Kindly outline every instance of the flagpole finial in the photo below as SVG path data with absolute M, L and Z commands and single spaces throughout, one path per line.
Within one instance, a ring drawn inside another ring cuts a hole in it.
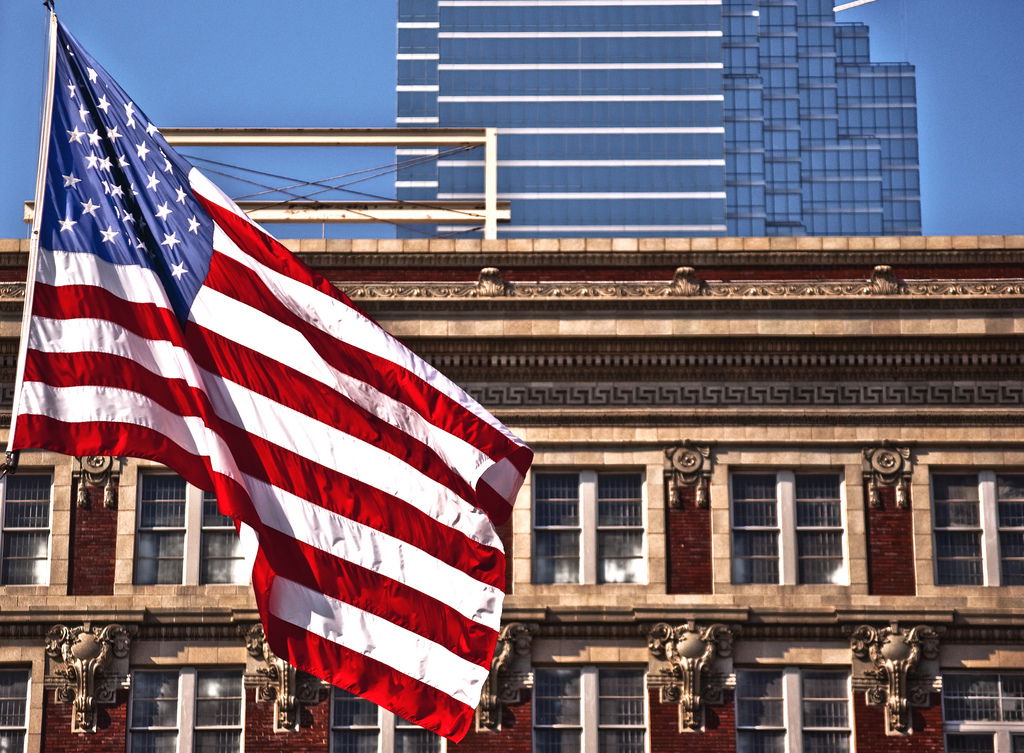
M 51 12 L 55 12 L 55 0 L 43 0 L 43 5 Z

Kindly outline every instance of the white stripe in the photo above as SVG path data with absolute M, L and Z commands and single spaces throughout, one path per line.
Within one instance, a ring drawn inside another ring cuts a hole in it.
M 435 29 L 439 28 L 439 22 L 397 22 L 397 29 Z
M 626 167 L 683 166 L 725 166 L 725 159 L 626 159 L 620 160 L 609 159 L 605 160 L 498 160 L 498 167 Z M 442 160 L 438 162 L 439 167 L 472 167 L 483 166 L 484 162 L 480 160 Z
M 341 341 L 385 359 L 411 372 L 495 428 L 517 445 L 522 445 L 507 429 L 465 392 L 413 353 L 373 322 L 351 307 L 292 278 L 269 269 L 238 248 L 218 226 L 214 228 L 214 248 L 252 270 L 278 299 L 306 322 Z M 253 342 L 255 350 L 266 353 L 271 345 L 241 319 L 232 328 L 234 335 L 224 335 L 240 343 Z M 218 312 L 214 309 L 212 321 L 206 325 L 221 331 L 226 325 Z M 294 365 L 295 358 L 286 357 L 275 360 Z M 479 476 L 465 476 L 469 484 L 474 484 Z M 243 304 L 221 296 L 236 306 Z M 477 472 L 482 472 L 485 466 L 480 466 Z M 246 311 L 255 311 L 245 306 Z
M 396 92 L 435 92 L 439 91 L 439 85 L 396 85 Z
M 438 181 L 395 181 L 395 188 L 438 188 Z
M 439 148 L 396 148 L 394 152 L 398 155 L 435 155 L 439 153 Z
M 165 290 L 154 271 L 138 265 L 123 265 L 110 263 L 91 253 L 68 252 L 59 250 L 50 251 L 40 248 L 37 275 L 38 282 L 54 286 L 69 285 L 91 285 L 105 288 L 114 295 L 128 301 L 140 303 L 151 303 L 170 310 L 171 306 Z
M 446 103 L 506 102 L 548 103 L 553 102 L 685 102 L 710 101 L 724 101 L 724 95 L 539 95 L 517 96 L 467 95 L 465 96 L 439 96 L 436 101 Z
M 397 60 L 439 60 L 439 53 L 399 53 L 395 56 Z
M 435 124 L 439 122 L 439 117 L 396 117 L 396 123 L 400 123 L 415 124 L 413 123 Z
M 502 200 L 542 200 L 561 199 L 612 200 L 635 199 L 722 199 L 726 198 L 726 192 L 578 192 L 559 192 L 539 193 L 499 193 L 497 199 Z M 445 200 L 481 199 L 483 194 L 463 193 L 439 193 L 437 199 Z
M 156 374 L 184 380 L 191 387 L 206 391 L 220 419 L 401 499 L 417 509 L 480 543 L 499 549 L 502 545 L 482 512 L 470 508 L 445 487 L 434 482 L 410 483 L 414 479 L 428 478 L 378 448 L 369 454 L 383 458 L 384 465 L 377 468 L 362 467 L 358 462 L 360 441 L 311 418 L 294 422 L 275 433 L 260 411 L 276 415 L 302 415 L 250 390 L 197 367 L 187 352 L 169 342 L 144 339 L 109 321 L 87 319 L 55 320 L 34 316 L 30 337 L 33 349 L 56 353 L 97 352 L 120 356 L 135 361 Z M 488 459 L 466 443 L 427 424 L 417 413 L 350 377 L 347 383 L 338 384 L 337 391 L 360 402 L 369 402 L 377 397 L 386 398 L 376 410 L 380 417 L 418 439 L 440 447 L 439 454 L 458 470 L 489 465 Z M 290 361 L 299 370 L 331 387 L 329 368 L 319 357 L 311 356 L 312 348 L 307 348 Z M 314 449 L 318 442 L 339 442 L 339 451 L 320 452 Z M 356 444 L 352 462 L 346 462 L 341 447 Z M 267 357 L 288 357 L 287 342 Z M 303 430 L 311 433 L 298 440 L 295 435 Z M 401 474 L 406 486 L 390 476 Z M 290 340 L 296 342 L 296 334 L 292 330 Z
M 518 39 L 527 38 L 677 38 L 693 38 L 722 37 L 722 30 L 632 31 L 621 31 L 607 30 L 602 31 L 526 32 L 442 32 L 438 33 L 438 38 L 462 38 L 471 39 L 504 38 Z
M 273 583 L 269 603 L 269 610 L 281 619 L 355 652 L 379 661 L 460 701 L 472 708 L 476 706 L 488 671 L 464 659 L 418 634 L 282 577 L 276 577 Z
M 713 126 L 711 127 L 601 127 L 579 128 L 570 127 L 520 128 L 499 128 L 498 132 L 502 135 L 563 135 L 613 134 L 723 134 L 725 130 L 723 126 Z
M 288 536 L 334 556 L 380 574 L 450 606 L 466 618 L 495 630 L 499 628 L 503 592 L 438 559 L 421 548 L 376 529 L 352 520 L 300 497 L 247 476 L 250 495 L 261 520 L 268 526 Z
M 438 7 L 530 7 L 597 6 L 714 6 L 721 5 L 722 0 L 439 0 Z
M 564 63 L 490 64 L 479 63 L 469 64 L 438 64 L 438 70 L 466 71 L 491 70 L 658 70 L 723 69 L 723 64 L 719 62 L 698 62 L 694 63 Z
M 501 225 L 502 233 L 524 232 L 551 233 L 578 232 L 596 232 L 609 233 L 611 238 L 613 233 L 634 232 L 726 232 L 726 225 L 531 225 Z M 439 225 L 437 229 L 441 232 L 454 232 L 466 229 L 464 227 Z

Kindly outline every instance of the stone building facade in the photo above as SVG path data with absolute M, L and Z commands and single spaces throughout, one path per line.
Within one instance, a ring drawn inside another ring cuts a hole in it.
M 417 352 L 470 391 L 538 452 L 504 537 L 509 581 L 501 642 L 474 731 L 459 745 L 444 743 L 295 672 L 267 651 L 227 528 L 204 495 L 147 461 L 23 453 L 18 473 L 0 483 L 0 750 L 6 751 L 475 751 L 687 752 L 752 751 L 1024 751 L 1024 236 L 967 237 L 300 241 L 290 245 Z M 27 248 L 23 241 L 0 241 L 0 314 L 6 406 L 10 404 Z

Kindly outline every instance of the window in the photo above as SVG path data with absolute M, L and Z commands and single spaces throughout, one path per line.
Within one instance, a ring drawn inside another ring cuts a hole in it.
M 135 753 L 238 753 L 242 750 L 242 725 L 243 691 L 241 670 L 183 668 L 179 671 L 137 671 L 133 673 L 129 729 L 130 733 L 130 752 Z
M 806 753 L 848 753 L 851 740 L 849 676 L 845 671 L 806 670 L 787 668 L 783 670 L 750 670 L 737 672 L 736 704 L 738 753 L 785 753 L 790 750 Z
M 576 473 L 537 473 L 534 477 L 534 537 L 533 580 L 539 584 L 568 583 L 637 583 L 646 580 L 643 517 L 644 513 L 642 476 L 638 473 L 602 473 L 584 471 Z
M 215 496 L 189 485 L 179 476 L 166 473 L 147 473 L 140 476 L 138 531 L 136 542 L 135 585 L 171 584 L 220 584 L 245 583 L 248 579 L 233 520 L 219 513 Z
M 1 482 L 3 487 L 3 502 L 0 516 L 0 585 L 46 585 L 49 581 L 49 557 L 52 478 L 50 474 L 20 474 L 13 476 L 8 476 Z
M 333 693 L 331 719 L 331 753 L 441 753 L 443 742 L 439 736 L 406 721 L 366 700 L 335 687 Z
M 952 753 L 992 753 L 1004 751 L 1011 753 L 1024 753 L 1024 675 L 972 674 L 953 673 L 943 675 L 943 712 L 946 735 L 946 750 Z
M 932 487 L 936 578 L 937 585 L 1024 585 L 1024 474 L 997 474 L 991 470 L 978 473 L 932 474 Z
M 642 669 L 583 668 L 538 668 L 535 672 L 534 699 L 534 749 L 540 753 L 643 753 L 646 749 L 646 732 L 645 677 Z
M 26 749 L 29 672 L 25 670 L 0 669 L 0 751 L 7 753 L 21 753 Z
M 781 471 L 777 473 L 734 474 L 731 478 L 733 559 L 733 582 L 739 584 L 847 584 L 848 580 L 844 551 L 843 506 L 840 476 L 835 473 L 797 473 Z

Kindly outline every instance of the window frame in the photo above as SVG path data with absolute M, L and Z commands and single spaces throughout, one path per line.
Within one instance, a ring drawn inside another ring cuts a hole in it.
M 334 749 L 335 735 L 346 730 L 365 731 L 374 729 L 377 733 L 377 743 L 375 749 L 376 753 L 395 753 L 396 749 L 397 731 L 401 728 L 413 727 L 421 729 L 410 723 L 403 723 L 402 719 L 392 712 L 371 702 L 351 694 L 355 697 L 364 702 L 375 706 L 377 713 L 376 726 L 358 725 L 341 726 L 335 724 L 334 709 L 336 695 L 340 689 L 334 686 L 331 690 L 329 701 L 330 705 L 329 711 L 327 749 L 328 753 L 332 753 Z M 435 735 L 438 744 L 437 753 L 447 753 L 447 740 L 439 735 Z
M 23 469 L 20 476 L 49 476 L 48 506 L 48 524 L 46 528 L 47 554 L 45 560 L 45 576 L 39 583 L 29 583 L 17 584 L 7 583 L 3 578 L 3 551 L 5 534 L 9 531 L 16 533 L 29 532 L 39 532 L 40 528 L 8 528 L 6 524 L 8 476 L 0 477 L 0 588 L 50 586 L 52 578 L 53 547 L 54 507 L 54 492 L 55 474 L 53 468 Z
M 9 666 L 0 666 L 0 671 L 5 672 L 16 672 L 25 673 L 26 691 L 24 699 L 24 712 L 21 726 L 4 726 L 0 727 L 0 734 L 7 732 L 23 732 L 23 744 L 21 749 L 21 753 L 25 753 L 28 749 L 31 703 L 33 690 L 32 685 L 32 673 L 31 668 L 27 667 Z
M 730 468 L 728 474 L 730 553 L 730 583 L 735 586 L 764 585 L 847 587 L 851 584 L 851 572 L 848 497 L 844 470 L 840 468 L 801 468 L 797 470 L 770 468 Z M 840 509 L 840 547 L 842 563 L 842 578 L 826 583 L 802 583 L 799 578 L 799 532 L 806 530 L 835 530 L 835 527 L 798 527 L 797 522 L 796 478 L 805 475 L 828 475 L 837 478 L 838 498 Z M 750 530 L 769 530 L 768 527 L 737 527 L 735 512 L 735 479 L 740 476 L 764 476 L 775 475 L 776 526 L 770 529 L 777 531 L 778 580 L 774 583 L 743 582 L 737 579 L 736 532 Z
M 1014 738 L 1024 740 L 1024 720 L 1016 722 L 981 720 L 963 720 L 951 721 L 947 719 L 946 706 L 946 690 L 944 681 L 942 696 L 943 740 L 946 749 L 949 750 L 948 741 L 949 735 L 966 734 L 990 734 L 993 740 L 993 751 L 1013 751 Z M 999 687 L 998 699 L 1002 698 L 1003 677 L 1009 676 L 1024 679 L 1024 675 L 1018 670 L 1002 671 L 995 670 L 991 671 L 965 671 L 943 672 L 943 679 L 951 675 L 968 676 L 995 676 Z
M 249 585 L 248 580 L 225 583 L 205 583 L 202 578 L 204 533 L 208 530 L 217 532 L 224 531 L 223 527 L 205 527 L 203 513 L 205 492 L 187 481 L 169 469 L 157 467 L 140 468 L 136 486 L 135 537 L 135 548 L 132 561 L 132 584 L 136 587 L 200 586 L 207 587 L 244 586 Z M 138 581 L 140 555 L 138 542 L 142 531 L 180 530 L 176 528 L 142 528 L 142 496 L 145 477 L 164 476 L 180 478 L 185 485 L 185 507 L 183 533 L 182 575 L 179 581 L 172 583 L 142 583 Z
M 648 490 L 646 468 L 609 468 L 593 469 L 545 467 L 533 469 L 531 481 L 531 584 L 543 586 L 570 586 L 579 585 L 624 586 L 645 585 L 649 583 L 649 547 Z M 598 492 L 599 478 L 603 475 L 634 475 L 638 477 L 641 526 L 603 526 L 599 525 Z M 578 524 L 574 526 L 537 526 L 537 479 L 543 475 L 577 475 Z M 570 582 L 542 581 L 538 579 L 537 556 L 538 532 L 578 531 L 577 580 Z M 625 530 L 639 530 L 641 537 L 638 577 L 635 581 L 607 582 L 600 579 L 601 552 L 599 547 L 600 533 Z

